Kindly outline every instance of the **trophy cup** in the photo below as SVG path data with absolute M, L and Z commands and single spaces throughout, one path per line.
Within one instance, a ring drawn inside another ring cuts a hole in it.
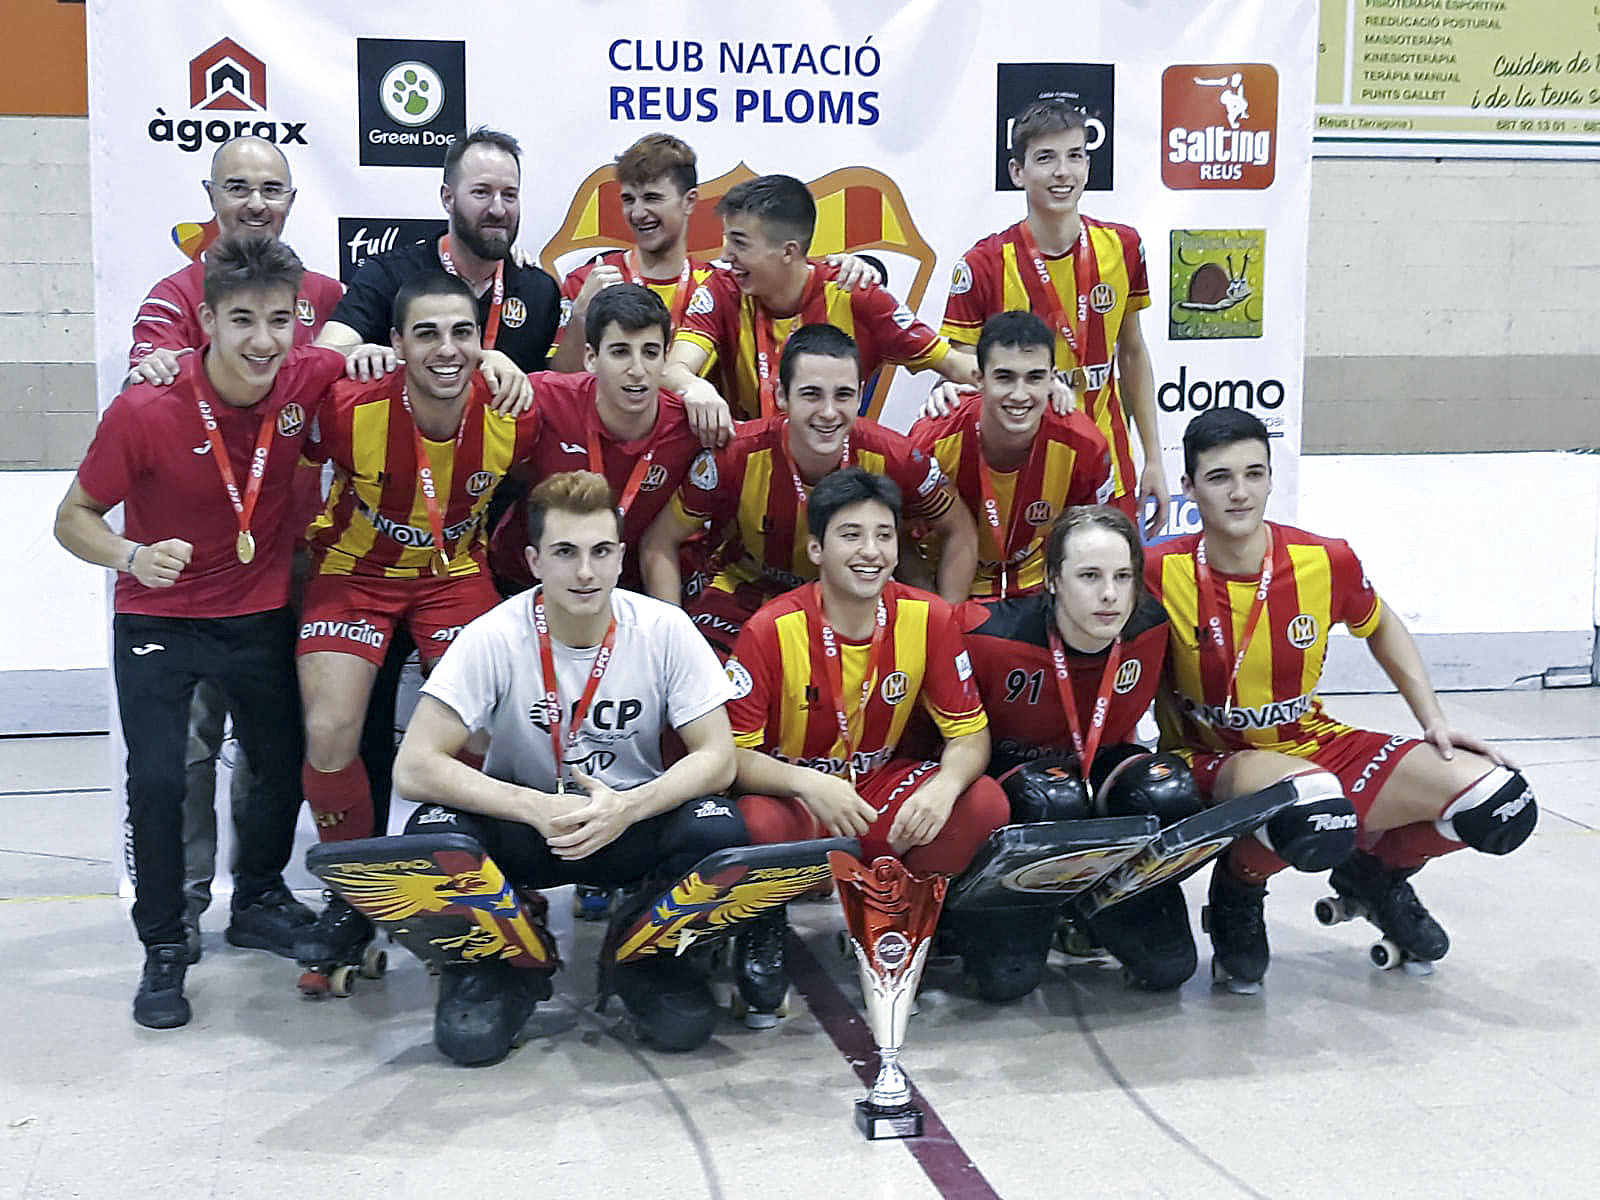
M 944 876 L 920 876 L 909 872 L 897 858 L 883 856 L 866 865 L 848 853 L 833 850 L 828 856 L 856 957 L 869 1027 L 879 1051 L 880 1070 L 868 1096 L 855 1102 L 856 1124 L 864 1136 L 871 1140 L 922 1136 L 924 1114 L 912 1100 L 909 1083 L 897 1060 L 947 886 Z

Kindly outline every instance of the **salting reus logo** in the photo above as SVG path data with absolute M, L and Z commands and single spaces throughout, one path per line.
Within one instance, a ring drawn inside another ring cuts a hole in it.
M 361 165 L 441 167 L 448 147 L 465 128 L 465 42 L 359 38 L 357 42 Z

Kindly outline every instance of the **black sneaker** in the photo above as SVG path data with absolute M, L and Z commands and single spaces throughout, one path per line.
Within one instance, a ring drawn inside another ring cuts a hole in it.
M 434 1026 L 435 1044 L 443 1055 L 461 1066 L 491 1065 L 505 1058 L 515 1043 L 516 1037 L 539 1001 L 549 999 L 552 993 L 551 972 L 519 968 L 500 963 L 447 966 L 441 970 Z
M 964 971 L 972 980 L 979 997 L 989 1003 L 1006 1003 L 1019 999 L 1033 991 L 1043 978 L 1056 924 L 1057 910 L 1048 904 L 1033 907 L 994 911 L 970 916 L 959 922 L 957 943 L 962 956 Z
M 263 949 L 285 958 L 295 959 L 295 940 L 316 920 L 316 913 L 299 901 L 281 883 L 257 896 L 243 901 L 236 895 L 225 937 L 230 944 L 245 948 Z
M 1265 885 L 1248 883 L 1237 879 L 1229 872 L 1225 856 L 1218 858 L 1210 883 L 1209 902 L 1205 915 L 1205 928 L 1210 935 L 1214 952 L 1213 974 L 1221 983 L 1224 975 L 1245 985 L 1258 984 L 1263 978 L 1270 960 L 1270 951 L 1264 918 Z
M 617 966 L 613 975 L 616 993 L 635 1020 L 642 1036 L 661 1050 L 680 1052 L 696 1049 L 709 1039 L 717 1022 L 717 1008 L 705 975 L 682 957 L 654 955 L 632 963 Z
M 1197 966 L 1197 952 L 1184 895 L 1178 883 L 1168 881 L 1099 912 L 1086 922 L 1091 937 L 1122 963 L 1130 982 L 1146 991 L 1169 991 L 1177 989 L 1192 976 Z
M 1330 883 L 1339 894 L 1363 909 L 1389 940 L 1414 959 L 1430 962 L 1443 958 L 1450 946 L 1448 934 L 1423 905 L 1408 881 L 1419 868 L 1389 869 L 1369 853 L 1356 852 L 1331 872 Z
M 789 927 L 785 908 L 780 906 L 744 923 L 735 937 L 733 950 L 735 981 L 741 996 L 750 1011 L 746 1014 L 746 1024 L 753 1028 L 769 1028 L 776 1023 L 778 1011 L 782 1008 L 788 989 L 788 979 L 785 966 L 785 945 Z
M 145 961 L 139 987 L 133 1002 L 133 1017 L 137 1023 L 150 1028 L 172 1028 L 186 1025 L 192 1017 L 191 1007 L 184 995 L 183 988 L 187 964 L 187 949 L 182 943 L 148 945 L 145 952 Z

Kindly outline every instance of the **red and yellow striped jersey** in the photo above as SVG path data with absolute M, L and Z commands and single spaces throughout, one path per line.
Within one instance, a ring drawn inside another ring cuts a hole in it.
M 805 511 L 795 492 L 787 443 L 788 418 L 781 415 L 743 424 L 724 449 L 699 453 L 671 504 L 675 513 L 685 527 L 707 521 L 722 569 L 710 586 L 731 592 L 740 584 L 754 584 L 774 595 L 818 577 L 806 551 L 809 536 Z M 894 480 L 901 492 L 907 518 L 938 521 L 956 502 L 955 493 L 936 461 L 902 435 L 866 418 L 857 418 L 848 435 L 848 463 Z M 812 488 L 802 481 L 807 497 Z
M 434 538 L 419 478 L 413 421 L 400 399 L 403 375 L 397 372 L 370 384 L 341 379 L 331 390 L 318 418 L 318 427 L 306 451 L 308 458 L 332 462 L 337 469 L 327 503 L 308 531 L 314 573 L 415 579 L 429 570 Z M 531 412 L 513 420 L 490 409 L 488 389 L 475 373 L 464 411 L 459 439 L 437 441 L 423 437 L 438 497 L 452 576 L 471 575 L 485 569 L 483 520 L 491 494 L 512 465 L 527 458 L 538 431 L 538 417 Z
M 1262 615 L 1239 670 L 1230 708 L 1226 685 L 1260 580 L 1259 573 L 1240 578 L 1211 569 L 1213 590 L 1226 641 L 1226 652 L 1219 651 L 1202 628 L 1195 557 L 1199 534 L 1176 539 L 1147 550 L 1146 583 L 1170 614 L 1169 656 L 1157 707 L 1163 747 L 1224 751 L 1259 749 L 1306 756 L 1350 727 L 1327 717 L 1316 695 L 1332 626 L 1342 622 L 1358 637 L 1370 636 L 1382 619 L 1382 604 L 1348 543 L 1269 522 L 1273 538 L 1273 574 Z
M 908 435 L 916 446 L 935 458 L 978 521 L 979 563 L 970 594 L 975 600 L 1029 593 L 1045 586 L 1044 548 L 1050 525 L 1065 506 L 1104 502 L 1111 497 L 1110 458 L 1105 440 L 1088 418 L 1076 410 L 1062 417 L 1047 406 L 1027 462 L 1016 470 L 998 471 L 984 464 L 977 431 L 983 402 L 981 394 L 970 396 L 943 418 L 923 417 L 914 423 Z M 986 515 L 985 496 L 979 472 L 987 472 L 1006 544 L 997 546 L 995 532 Z M 1001 586 L 1002 565 L 1005 573 L 1005 588 Z
M 809 323 L 829 323 L 856 339 L 863 378 L 870 378 L 884 362 L 920 369 L 934 366 L 949 353 L 950 344 L 880 286 L 864 285 L 848 291 L 837 283 L 838 267 L 815 261 L 797 313 L 790 316 L 769 318 L 774 332 L 770 373 L 775 378 L 782 349 L 793 330 Z M 709 357 L 701 375 L 719 373 L 714 383 L 738 420 L 762 417 L 760 377 L 757 366 L 756 299 L 743 294 L 731 273 L 718 269 L 695 291 L 676 339 L 701 348 Z
M 737 692 L 728 709 L 736 745 L 844 778 L 851 774 L 823 661 L 821 587 L 812 583 L 762 606 L 742 629 L 726 666 Z M 936 596 L 890 580 L 882 596 L 887 609 L 887 660 L 860 716 L 854 710 L 868 665 L 870 641 L 840 641 L 843 689 L 852 726 L 860 732 L 852 763 L 858 776 L 889 763 L 911 717 L 920 705 L 946 739 L 981 731 L 987 724 L 954 611 Z
M 566 275 L 561 284 L 560 322 L 554 344 L 559 346 L 572 317 L 574 303 L 585 282 L 595 266 L 601 263 L 617 267 L 622 273 L 625 281 L 630 279 L 631 271 L 626 250 L 617 250 L 603 255 L 593 262 L 585 263 Z M 669 313 L 677 312 L 678 291 L 681 277 L 658 278 L 640 275 L 640 281 L 663 301 Z M 697 287 L 708 279 L 715 269 L 708 263 L 699 263 L 690 258 L 691 288 Z M 581 329 L 575 332 L 581 339 L 585 334 Z
M 1117 388 L 1114 368 L 1116 344 L 1126 318 L 1151 305 L 1143 245 L 1133 227 L 1082 217 L 1084 233 L 1067 254 L 1045 260 L 1063 311 L 1080 331 L 1081 362 L 1061 335 L 1056 338 L 1056 366 L 1064 371 L 1082 367 L 1089 387 L 1083 398 L 1085 409 L 1111 448 L 1116 495 L 1132 494 L 1137 486 L 1127 420 Z M 1033 268 L 1018 262 L 1012 227 L 976 243 L 955 266 L 941 332 L 952 341 L 975 346 L 985 320 L 1001 312 L 1033 309 L 1021 270 Z M 1077 258 L 1088 246 L 1093 254 L 1090 275 L 1097 283 L 1081 300 L 1078 294 Z

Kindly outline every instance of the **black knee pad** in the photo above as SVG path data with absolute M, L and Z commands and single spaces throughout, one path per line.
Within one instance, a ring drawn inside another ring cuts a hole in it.
M 1188 768 L 1181 758 L 1169 752 L 1151 754 L 1135 747 L 1133 754 L 1118 755 L 1116 762 L 1095 785 L 1095 806 L 1107 816 L 1155 815 L 1164 828 L 1200 811 L 1203 804 Z M 1096 774 L 1100 773 L 1101 760 L 1107 756 L 1097 756 Z
M 420 834 L 459 833 L 479 838 L 480 831 L 476 821 L 469 815 L 436 803 L 420 805 L 406 822 L 403 834 Z
M 682 869 L 686 870 L 705 856 L 719 850 L 747 844 L 748 834 L 741 811 L 733 800 L 723 795 L 705 795 L 685 802 L 667 815 L 662 827 L 659 849 L 664 859 L 683 864 Z
M 1345 860 L 1355 849 L 1358 819 L 1337 778 L 1327 771 L 1313 770 L 1278 782 L 1265 790 L 1286 789 L 1294 794 L 1296 799 L 1257 830 L 1257 837 L 1282 859 L 1301 871 L 1318 872 L 1330 869 Z
M 1075 758 L 1058 755 L 1036 759 L 1008 771 L 998 780 L 1009 799 L 1013 823 L 1025 823 L 1085 818 L 1094 816 Z
M 1532 833 L 1537 822 L 1538 810 L 1534 793 L 1519 770 L 1497 765 L 1452 803 L 1438 822 L 1441 832 L 1485 853 L 1503 856 L 1521 845 Z

